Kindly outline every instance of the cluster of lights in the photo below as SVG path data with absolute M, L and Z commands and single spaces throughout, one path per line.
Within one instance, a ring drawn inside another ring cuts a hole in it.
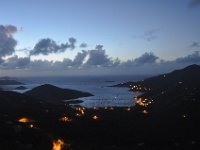
M 104 107 L 105 110 L 111 110 L 111 111 L 115 109 L 112 107 Z M 96 110 L 96 109 L 95 108 L 95 110 Z
M 76 107 L 75 110 L 78 111 L 75 115 L 76 117 L 80 117 L 85 115 L 85 110 L 87 110 L 83 107 Z
M 136 96 L 135 101 L 136 99 L 136 104 L 143 107 L 146 107 L 154 102 L 154 100 L 150 100 L 145 98 L 146 99 L 141 98 L 137 98 Z
M 63 118 L 62 116 L 59 120 L 62 122 L 69 122 L 73 120 L 69 117 L 65 116 Z
M 19 118 L 18 121 L 20 123 L 24 123 L 29 127 L 27 128 L 32 128 L 32 129 L 37 127 L 34 125 L 34 121 L 32 119 L 25 117 L 21 117 L 23 118 Z
M 154 101 L 154 100 L 147 99 L 145 98 L 146 99 L 141 98 L 137 98 L 136 96 L 135 101 L 136 99 L 136 104 L 138 105 L 146 108 L 147 106 L 155 102 Z M 145 109 L 141 112 L 144 114 L 148 114 L 149 112 Z
M 152 88 L 144 87 L 141 85 L 129 85 L 132 90 L 139 91 L 151 91 L 151 89 Z
M 84 107 L 76 107 L 75 110 L 78 111 L 75 115 L 77 117 L 81 117 L 85 115 L 85 112 L 86 108 Z M 96 120 L 100 118 L 96 115 L 95 115 L 91 117 L 93 118 L 91 119 Z M 97 107 L 93 107 L 93 110 L 98 110 L 98 108 Z M 106 107 L 106 109 L 107 109 L 107 108 Z

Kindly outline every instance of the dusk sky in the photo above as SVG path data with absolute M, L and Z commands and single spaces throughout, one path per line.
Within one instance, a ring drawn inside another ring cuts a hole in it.
M 111 74 L 155 74 L 169 71 L 192 64 L 200 64 L 200 0 L 57 0 L 19 0 L 15 1 L 7 0 L 2 0 L 0 12 L 0 76 L 9 75 L 9 76 L 44 75 L 64 75 Z

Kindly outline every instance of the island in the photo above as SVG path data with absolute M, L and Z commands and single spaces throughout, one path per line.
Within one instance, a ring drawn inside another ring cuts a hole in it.
M 24 86 L 18 86 L 20 87 L 16 87 L 15 90 L 24 90 L 28 89 Z
M 13 79 L 9 77 L 0 77 L 0 85 L 22 85 L 24 84 L 20 82 Z
M 68 89 L 64 89 L 57 87 L 53 85 L 47 84 L 43 84 L 45 85 L 42 85 L 32 89 L 32 90 L 25 92 L 25 94 L 36 98 L 48 101 L 56 101 L 71 100 L 76 99 L 82 97 L 94 96 L 91 93 L 78 91 L 76 90 Z

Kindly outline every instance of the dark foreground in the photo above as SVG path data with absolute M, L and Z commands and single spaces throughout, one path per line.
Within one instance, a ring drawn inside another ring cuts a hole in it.
M 55 102 L 30 97 L 30 95 L 24 95 L 12 92 L 0 92 L 0 149 L 9 150 L 51 150 L 54 146 L 55 150 L 59 150 L 59 142 L 62 146 L 62 149 L 75 150 L 128 150 L 132 149 L 139 150 L 170 150 L 174 149 L 181 150 L 189 150 L 200 149 L 200 85 L 199 79 L 194 77 L 188 81 L 185 77 L 184 71 L 180 73 L 183 78 L 179 77 L 177 79 L 174 74 L 172 79 L 170 74 L 159 76 L 158 79 L 153 78 L 146 80 L 149 82 L 141 82 L 129 83 L 123 85 L 130 86 L 131 91 L 138 87 L 141 92 L 146 93 L 134 99 L 137 103 L 135 107 L 129 108 L 99 108 L 87 109 L 79 107 L 72 108 L 60 101 Z M 154 84 L 157 80 L 161 83 L 159 88 Z M 199 68 L 195 65 L 195 73 L 197 73 Z M 56 149 L 56 140 L 58 145 Z
M 190 115 L 171 112 L 172 113 L 156 113 L 150 111 L 146 113 L 142 107 L 128 108 L 114 108 L 88 109 L 80 108 L 73 109 L 60 103 L 55 105 L 55 104 L 38 101 L 30 102 L 32 99 L 28 97 L 20 96 L 17 94 L 8 92 L 8 93 L 1 94 L 0 116 L 1 120 L 0 125 L 0 138 L 1 148 L 5 150 L 9 150 L 13 149 L 18 150 L 22 149 L 33 150 L 48 150 L 52 149 L 52 144 L 55 139 L 63 139 L 65 143 L 65 149 L 72 149 L 76 150 L 83 149 L 87 150 L 116 149 L 186 149 L 200 149 L 200 127 L 200 117 L 199 119 L 200 109 L 196 109 L 190 112 Z M 21 117 L 26 117 L 31 120 L 19 122 Z M 12 105 L 9 101 L 9 98 L 12 98 Z M 5 102 L 1 102 L 3 98 Z

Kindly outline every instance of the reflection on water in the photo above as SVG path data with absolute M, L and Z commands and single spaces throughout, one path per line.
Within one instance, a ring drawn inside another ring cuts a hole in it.
M 108 100 L 110 99 L 104 100 L 91 99 L 89 100 L 83 100 L 84 102 L 77 105 L 81 105 L 80 106 L 89 108 L 96 107 L 125 107 L 134 106 L 135 104 L 135 103 L 133 99 L 127 100 Z
M 132 97 L 136 96 L 136 93 L 132 92 L 129 91 L 128 88 L 109 87 L 100 88 L 95 86 L 89 91 L 95 96 L 80 98 L 77 100 L 81 100 L 84 102 L 79 104 L 81 106 L 89 108 L 94 107 L 125 107 L 134 106 L 135 104 L 134 98 Z

